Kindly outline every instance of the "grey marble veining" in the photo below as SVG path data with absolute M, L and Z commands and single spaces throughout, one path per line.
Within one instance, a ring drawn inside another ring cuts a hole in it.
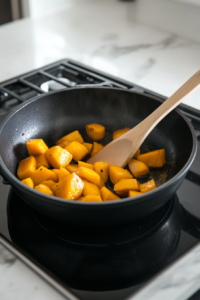
M 4 246 L 4 242 L 2 245 L 2 240 L 0 236 L 0 239 L 0 294 L 0 299 L 3 300 L 51 300 L 62 300 L 66 299 L 71 300 L 78 300 L 78 298 L 72 296 L 66 297 L 62 295 L 54 288 L 49 284 L 32 269 L 25 264 L 18 256 L 14 254 Z
M 111 59 L 115 59 L 123 55 L 129 54 L 130 53 L 139 51 L 144 50 L 153 49 L 154 51 L 155 52 L 159 50 L 165 50 L 169 48 L 178 48 L 187 46 L 190 44 L 189 41 L 180 41 L 179 37 L 175 35 L 171 35 L 163 40 L 155 43 L 147 43 L 122 46 L 116 44 L 102 45 L 92 53 L 93 56 L 98 55 L 104 55 Z M 112 37 L 115 36 L 115 39 L 117 39 L 117 35 L 111 34 L 113 35 L 109 35 Z M 111 40 L 111 38 L 109 39 L 106 40 Z
M 0 27 L 0 82 L 64 58 L 70 58 L 81 62 L 92 67 L 119 77 L 161 94 L 169 96 L 193 74 L 200 68 L 200 44 L 172 33 L 149 26 L 134 20 L 131 13 L 132 3 L 109 0 L 83 0 L 78 6 L 73 5 L 64 11 L 37 19 L 25 19 L 9 24 Z M 187 299 L 194 289 L 200 286 L 200 245 L 175 264 L 159 275 L 141 291 L 131 299 L 140 300 L 176 300 Z M 31 270 L 18 258 L 4 249 L 0 246 L 0 300 L 27 299 L 36 300 L 49 299 L 63 299 L 62 295 L 58 296 L 54 290 Z M 188 105 L 200 109 L 200 90 L 183 101 Z
M 73 5 L 64 11 L 37 19 L 25 19 L 0 27 L 0 62 L 1 68 L 0 77 L 0 81 L 5 80 L 34 69 L 64 58 L 70 58 L 81 62 L 100 70 L 129 81 L 166 96 L 169 96 L 185 82 L 191 75 L 197 71 L 200 65 L 200 44 L 179 36 L 135 21 L 130 17 L 130 13 L 133 3 L 113 0 L 84 0 L 78 5 Z M 183 102 L 200 110 L 200 90 L 188 97 Z
M 200 59 L 199 54 L 200 48 L 200 44 L 191 41 L 173 34 L 136 22 L 130 18 L 131 3 L 112 0 L 103 1 L 93 0 L 86 0 L 81 2 L 78 6 L 73 5 L 65 11 L 42 18 L 31 20 L 27 19 L 0 27 L 0 59 L 1 69 L 0 80 L 4 80 L 57 60 L 62 59 L 66 57 L 80 61 L 91 66 L 140 85 L 154 91 L 167 96 L 171 95 L 185 80 L 195 72 L 200 64 Z M 194 96 L 186 102 L 193 106 L 200 108 L 198 97 Z M 154 61 L 150 69 L 148 62 Z M 145 66 L 147 66 L 147 71 L 145 74 Z
M 7 268 L 12 267 L 12 265 L 16 262 L 17 258 L 11 253 L 6 250 L 8 249 L 5 249 L 0 243 L 0 268 Z
M 127 298 L 127 300 L 147 300 L 145 299 L 152 300 L 185 300 L 200 288 L 200 242 L 194 249 L 186 254 L 175 263 L 170 266 L 163 272 L 159 274 L 144 287 L 132 297 Z
M 152 58 L 148 58 L 150 59 L 146 59 L 148 60 L 142 64 L 138 69 L 135 75 L 137 75 L 135 76 L 139 79 L 146 75 L 146 74 L 150 72 L 150 71 L 154 66 L 156 63 L 156 59 Z

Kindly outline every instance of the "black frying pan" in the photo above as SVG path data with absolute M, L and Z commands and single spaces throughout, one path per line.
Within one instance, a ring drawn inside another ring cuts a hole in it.
M 79 226 L 104 226 L 128 223 L 146 216 L 150 214 L 166 203 L 176 191 L 183 180 L 193 161 L 196 153 L 197 147 L 195 132 L 191 124 L 178 110 L 174 110 L 161 121 L 148 137 L 141 148 L 142 152 L 163 148 L 166 150 L 167 164 L 161 169 L 152 169 L 149 175 L 139 181 L 144 182 L 155 178 L 158 188 L 139 197 L 125 198 L 119 201 L 112 201 L 100 203 L 82 203 L 45 195 L 27 187 L 16 176 L 16 172 L 19 161 L 28 156 L 25 143 L 29 138 L 43 138 L 49 147 L 54 145 L 57 140 L 71 131 L 79 130 L 86 142 L 90 142 L 85 132 L 85 125 L 93 122 L 103 124 L 106 128 L 106 136 L 100 143 L 105 144 L 111 141 L 113 131 L 126 127 L 132 128 L 145 118 L 160 105 L 159 101 L 151 97 L 135 92 L 103 87 L 89 87 L 64 90 L 35 98 L 19 106 L 17 110 L 9 115 L 0 128 L 0 168 L 2 175 L 13 187 L 20 197 L 34 209 L 52 218 Z

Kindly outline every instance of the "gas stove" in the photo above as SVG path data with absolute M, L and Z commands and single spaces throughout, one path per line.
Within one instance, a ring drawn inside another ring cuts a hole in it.
M 130 225 L 110 228 L 102 230 L 90 230 L 69 228 L 61 223 L 53 221 L 34 211 L 17 195 L 11 187 L 0 182 L 0 233 L 7 241 L 58 282 L 81 299 L 113 299 L 118 300 L 126 298 L 143 286 L 153 276 L 175 261 L 200 241 L 200 203 L 199 199 L 200 191 L 200 148 L 194 162 L 181 186 L 173 197 L 162 207 L 151 215 Z M 156 98 L 163 101 L 167 98 L 136 85 L 96 70 L 69 59 L 65 59 L 52 64 L 4 82 L 0 84 L 0 123 L 14 109 L 21 103 L 38 95 L 55 90 L 66 89 L 77 86 L 108 86 L 136 91 Z M 179 108 L 194 126 L 198 142 L 200 144 L 200 112 L 181 103 Z

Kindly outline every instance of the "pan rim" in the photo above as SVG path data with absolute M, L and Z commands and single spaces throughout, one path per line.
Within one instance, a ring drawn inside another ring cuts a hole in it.
M 122 201 L 115 200 L 98 202 L 82 202 L 64 199 L 54 196 L 49 196 L 41 193 L 34 189 L 30 188 L 24 184 L 15 176 L 10 172 L 6 166 L 3 161 L 0 152 L 0 175 L 2 174 L 8 181 L 10 185 L 16 187 L 17 186 L 21 189 L 27 194 L 31 196 L 32 193 L 36 193 L 37 197 L 37 200 L 45 202 L 51 202 L 51 205 L 60 206 L 67 204 L 73 207 L 78 204 L 79 205 L 90 208 L 96 206 L 104 207 L 111 206 L 123 206 L 130 202 L 134 202 L 136 204 L 143 202 L 148 201 L 151 196 L 160 194 L 163 190 L 168 188 L 172 183 L 172 181 L 176 181 L 186 173 L 193 162 L 196 155 L 197 149 L 197 140 L 195 132 L 193 127 L 186 116 L 177 108 L 173 110 L 181 116 L 188 126 L 190 130 L 192 137 L 193 144 L 191 153 L 187 161 L 181 170 L 177 174 L 161 185 L 155 189 L 141 196 L 129 197 L 121 199 Z M 65 92 L 80 89 L 78 90 L 97 89 L 107 89 L 111 90 L 137 94 L 150 98 L 157 102 L 162 103 L 162 101 L 152 95 L 147 95 L 141 92 L 133 90 L 127 90 L 118 88 L 104 87 L 91 87 L 74 87 L 66 89 L 62 89 L 58 91 L 52 91 L 47 94 L 43 94 L 36 96 L 29 100 L 17 106 L 17 108 L 10 113 L 3 121 L 0 126 L 0 136 L 4 127 L 9 120 L 19 111 L 34 101 L 39 100 L 53 94 L 58 94 L 58 92 Z

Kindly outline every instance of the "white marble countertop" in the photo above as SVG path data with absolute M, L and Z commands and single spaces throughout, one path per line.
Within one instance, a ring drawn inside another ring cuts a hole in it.
M 76 296 L 69 291 L 64 288 L 58 283 L 34 264 L 9 243 L 0 235 L 0 275 L 1 279 L 0 284 L 0 300 L 17 300 L 15 299 L 23 300 L 65 300 L 80 300 Z
M 14 22 L 0 27 L 0 82 L 64 58 L 69 58 L 124 79 L 164 95 L 169 96 L 200 68 L 200 44 L 191 40 L 134 21 L 133 17 L 134 3 L 128 2 L 120 2 L 116 0 L 83 0 L 77 6 L 72 5 L 67 10 L 36 19 L 26 19 Z M 174 269 L 168 269 L 163 281 L 158 276 L 154 282 L 147 286 L 150 290 L 145 290 L 131 299 L 172 299 L 172 297 L 163 298 L 162 294 L 163 290 L 166 295 L 171 295 L 175 290 L 166 288 L 166 278 L 172 278 L 169 272 L 174 275 Z M 184 103 L 200 110 L 200 89 L 186 99 Z M 192 257 L 187 260 L 183 258 L 181 267 L 177 265 L 177 269 L 183 274 L 183 266 L 195 266 L 195 260 L 199 255 L 199 248 L 191 253 Z M 191 267 L 190 270 L 196 285 L 200 278 L 196 273 L 196 269 Z M 180 294 L 185 290 L 179 281 L 178 288 Z M 150 291 L 152 298 L 148 297 L 145 291 Z M 178 299 L 187 299 L 175 293 Z M 4 299 L 17 299 L 7 295 Z M 17 275 L 14 271 L 7 275 L 12 276 Z M 31 299 L 38 299 L 35 291 L 35 298 L 33 294 Z M 157 285 L 157 298 L 154 292 Z M 5 272 L 3 265 L 0 271 Z M 32 278 L 27 272 L 27 278 Z M 5 291 L 0 289 L 0 295 Z M 2 254 L 0 250 L 0 259 Z M 176 277 L 179 274 L 177 270 Z M 165 293 L 170 290 L 169 294 Z
M 0 81 L 2 81 L 34 69 L 64 58 L 70 58 L 91 66 L 95 68 L 132 82 L 166 96 L 169 96 L 200 68 L 200 44 L 167 32 L 136 22 L 133 18 L 134 2 L 122 2 L 115 0 L 82 0 L 75 6 L 71 5 L 67 10 L 51 15 L 36 19 L 25 19 L 8 24 L 0 27 L 0 64 L 1 68 L 0 77 Z M 200 110 L 200 89 L 183 102 Z

